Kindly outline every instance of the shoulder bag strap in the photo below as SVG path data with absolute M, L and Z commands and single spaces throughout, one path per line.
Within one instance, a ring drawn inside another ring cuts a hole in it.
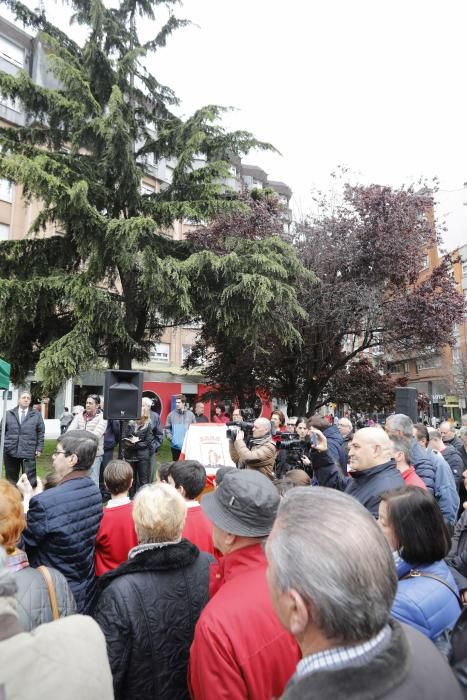
M 461 598 L 452 586 L 443 578 L 431 573 L 422 572 L 413 568 L 409 573 L 402 578 L 404 579 L 420 577 L 424 577 L 432 579 L 437 581 L 445 585 L 455 596 L 461 609 L 463 608 L 463 604 Z
M 60 611 L 59 611 L 56 593 L 50 572 L 45 566 L 38 566 L 37 569 L 43 577 L 47 586 L 50 602 L 52 613 L 52 617 L 54 621 L 60 618 Z

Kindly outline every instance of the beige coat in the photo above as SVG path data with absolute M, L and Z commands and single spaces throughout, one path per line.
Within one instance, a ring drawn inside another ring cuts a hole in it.
M 236 463 L 238 468 L 243 469 L 247 468 L 257 470 L 272 480 L 274 479 L 274 467 L 277 451 L 274 442 L 271 440 L 262 445 L 254 446 L 251 450 L 247 448 L 244 439 L 237 439 L 235 442 L 229 441 L 229 447 L 232 460 Z
M 10 700 L 110 700 L 114 698 L 112 678 L 108 660 L 104 635 L 95 621 L 89 617 L 80 615 L 72 616 L 41 625 L 31 632 L 17 634 L 0 642 L 0 687 L 4 687 L 5 697 Z
M 86 422 L 83 414 L 77 414 L 70 424 L 67 432 L 70 432 L 74 430 L 86 430 L 94 434 L 99 440 L 96 456 L 102 456 L 104 451 L 104 435 L 107 425 L 107 420 L 104 420 L 102 412 L 97 412 L 94 418 Z

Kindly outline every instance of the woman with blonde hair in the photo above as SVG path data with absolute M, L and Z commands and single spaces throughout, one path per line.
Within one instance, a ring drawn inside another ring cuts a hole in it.
M 94 611 L 94 617 L 105 635 L 114 684 L 115 698 L 133 700 L 152 698 L 171 700 L 188 700 L 187 673 L 190 647 L 198 618 L 208 599 L 209 567 L 214 558 L 182 537 L 187 508 L 185 500 L 175 488 L 166 483 L 156 483 L 140 490 L 134 499 L 133 516 L 139 544 L 129 552 L 128 561 L 99 579 L 100 596 Z
M 137 491 L 143 486 L 150 483 L 151 467 L 151 457 L 154 438 L 150 416 L 150 410 L 147 406 L 143 406 L 141 416 L 134 421 L 129 421 L 124 441 L 124 458 L 132 465 L 134 472 L 134 489 Z
M 42 623 L 49 622 L 54 618 L 51 599 L 46 577 L 50 576 L 51 585 L 56 598 L 58 609 L 58 615 L 62 617 L 76 613 L 76 604 L 72 593 L 64 576 L 55 569 L 47 567 L 45 572 L 41 573 L 46 567 L 35 569 L 30 566 L 26 552 L 17 547 L 26 524 L 23 506 L 20 493 L 16 487 L 6 480 L 0 480 L 0 545 L 5 548 L 7 555 L 7 566 L 13 574 L 17 586 L 16 599 L 18 620 L 25 631 L 30 631 Z

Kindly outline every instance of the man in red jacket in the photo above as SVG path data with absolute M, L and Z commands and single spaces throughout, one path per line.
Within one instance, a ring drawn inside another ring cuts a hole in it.
M 203 497 L 201 507 L 213 524 L 213 543 L 223 553 L 218 565 L 212 565 L 211 598 L 198 620 L 190 653 L 189 681 L 194 700 L 268 700 L 280 696 L 299 659 L 298 648 L 291 635 L 283 629 L 273 609 L 266 578 L 267 565 L 262 543 L 272 529 L 279 502 L 277 490 L 265 476 L 254 470 L 233 470 L 226 473 L 216 491 Z

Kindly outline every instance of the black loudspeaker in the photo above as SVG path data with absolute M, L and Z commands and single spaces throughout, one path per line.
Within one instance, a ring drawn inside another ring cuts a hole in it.
M 142 393 L 143 383 L 143 371 L 121 370 L 109 370 L 105 372 L 104 395 L 104 419 L 111 419 L 128 420 L 138 418 L 141 414 Z
M 395 389 L 395 412 L 396 414 L 400 413 L 409 416 L 414 423 L 418 422 L 418 393 L 416 388 L 412 387 L 400 387 Z

